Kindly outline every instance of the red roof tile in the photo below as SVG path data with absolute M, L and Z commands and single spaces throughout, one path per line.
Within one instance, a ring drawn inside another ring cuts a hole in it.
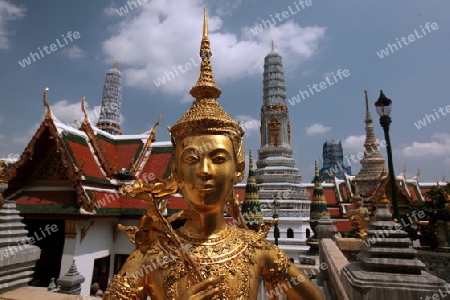
M 243 188 L 234 188 L 234 192 L 238 197 L 239 202 L 240 202 L 244 201 L 245 197 L 245 187 Z
M 346 232 L 351 230 L 353 226 L 352 227 L 352 222 L 348 220 L 343 220 L 345 221 L 336 221 L 334 224 L 339 232 Z
M 332 216 L 340 216 L 340 209 L 338 208 L 332 208 L 328 207 L 328 211 L 331 217 Z
M 133 165 L 132 164 L 136 158 L 137 153 L 140 148 L 142 144 L 139 139 L 139 143 L 117 145 L 116 148 L 118 159 L 113 160 L 113 163 L 116 164 L 116 168 L 119 170 L 122 168 L 128 168 Z
M 122 196 L 121 195 L 120 200 L 122 207 L 122 209 L 147 209 L 151 206 L 150 205 L 149 201 L 144 200 L 126 196 Z
M 325 189 L 324 188 L 323 192 L 326 199 L 328 205 L 335 205 L 339 203 L 338 199 L 336 198 L 336 194 L 334 188 L 332 189 L 327 189 L 329 188 Z
M 76 204 L 77 195 L 75 191 L 26 191 L 23 195 L 16 199 L 16 205 L 52 205 L 59 204 L 57 205 L 66 204 L 72 205 Z
M 169 161 L 172 155 L 172 153 L 151 153 L 149 158 L 148 159 L 139 176 L 139 178 L 145 179 L 154 178 L 162 178 L 166 171 L 167 170 Z
M 188 209 L 189 208 L 188 204 L 180 197 L 172 197 L 171 199 L 170 197 L 167 207 L 169 209 L 177 210 L 181 210 Z
M 74 141 L 69 141 L 68 143 L 77 162 L 78 166 L 84 165 L 83 170 L 83 175 L 97 178 L 106 179 L 105 175 L 101 171 L 99 166 L 95 160 L 93 155 L 88 146 L 82 145 L 78 143 L 72 142 Z
M 129 168 L 132 164 L 142 143 L 141 140 L 132 140 L 127 144 L 121 144 L 115 145 L 103 139 L 99 138 L 98 141 L 100 146 L 103 150 L 109 162 L 115 166 L 117 171 L 121 170 L 123 168 Z
M 146 209 L 150 207 L 150 205 L 148 201 L 131 197 L 129 196 L 119 194 L 95 191 L 89 191 L 95 197 L 97 206 L 99 208 L 106 208 L 110 209 L 114 208 L 129 209 Z
M 344 199 L 348 199 L 350 198 L 349 195 L 347 187 L 347 185 L 343 183 L 342 186 L 342 196 Z
M 418 198 L 414 188 L 410 186 L 406 187 L 408 188 L 409 192 L 411 195 L 412 200 L 414 201 L 418 200 Z

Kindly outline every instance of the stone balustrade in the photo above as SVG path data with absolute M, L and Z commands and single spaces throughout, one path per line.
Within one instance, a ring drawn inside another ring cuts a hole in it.
M 347 259 L 336 244 L 331 238 L 324 238 L 319 242 L 320 260 L 320 266 L 321 272 L 319 284 L 322 285 L 327 300 L 350 300 L 350 298 L 346 291 L 342 281 L 342 269 L 349 263 Z

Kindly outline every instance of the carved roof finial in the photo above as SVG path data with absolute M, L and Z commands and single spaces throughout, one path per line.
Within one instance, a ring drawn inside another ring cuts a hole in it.
M 46 99 L 46 92 L 49 91 L 49 87 L 45 87 L 43 93 L 43 104 L 47 109 L 45 117 L 45 119 L 52 119 L 51 110 L 49 105 Z
M 81 101 L 82 111 L 84 115 L 84 119 L 83 123 L 87 124 L 88 122 L 89 124 L 89 119 L 87 113 L 85 109 L 85 98 L 87 97 L 83 96 Z

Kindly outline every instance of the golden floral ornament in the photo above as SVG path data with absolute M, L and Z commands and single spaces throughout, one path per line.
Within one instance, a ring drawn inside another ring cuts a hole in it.
M 151 204 L 146 213 L 140 220 L 138 227 L 139 230 L 135 233 L 135 246 L 144 254 L 148 251 L 154 241 L 158 239 L 162 247 L 167 248 L 169 243 L 176 246 L 179 255 L 182 259 L 184 266 L 192 280 L 196 283 L 200 282 L 202 278 L 196 264 L 190 256 L 183 250 L 183 246 L 179 237 L 169 223 L 180 215 L 180 213 L 167 219 L 163 216 L 162 209 L 164 202 L 169 196 L 178 191 L 180 183 L 172 177 L 168 179 L 156 179 L 150 182 L 145 182 L 139 179 L 135 181 L 133 185 L 126 185 L 121 188 L 121 193 L 147 201 Z

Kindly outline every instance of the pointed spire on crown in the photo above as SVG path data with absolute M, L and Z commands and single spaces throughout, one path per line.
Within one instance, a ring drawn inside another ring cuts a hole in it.
M 212 74 L 210 57 L 212 56 L 208 35 L 207 14 L 205 8 L 204 13 L 204 18 L 203 33 L 200 50 L 200 55 L 202 59 L 200 70 L 200 75 L 196 85 L 192 87 L 190 94 L 196 98 L 189 109 L 172 127 L 168 128 L 171 136 L 171 141 L 174 146 L 183 138 L 191 134 L 226 134 L 232 139 L 234 149 L 237 159 L 238 171 L 243 174 L 245 163 L 245 155 L 243 143 L 243 138 L 244 132 L 240 124 L 233 119 L 216 100 L 221 94 L 220 90 L 216 85 Z
M 196 85 L 191 88 L 190 94 L 197 100 L 208 98 L 216 98 L 220 97 L 221 91 L 215 84 L 215 80 L 212 73 L 212 67 L 210 59 L 212 55 L 208 33 L 208 25 L 207 12 L 205 7 L 204 11 L 204 15 L 203 34 L 200 49 L 200 56 L 202 60 L 200 70 L 200 75 Z

